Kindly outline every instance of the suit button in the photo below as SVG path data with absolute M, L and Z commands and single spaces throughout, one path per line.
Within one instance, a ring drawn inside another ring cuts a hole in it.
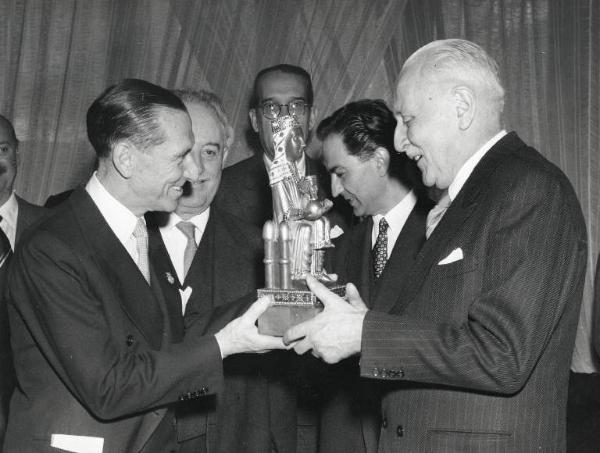
M 132 346 L 134 343 L 134 336 L 130 334 L 131 335 L 127 335 L 126 340 L 126 345 L 128 346 Z
M 384 429 L 387 428 L 388 424 L 387 418 L 383 418 L 382 422 L 382 426 Z
M 398 425 L 396 429 L 396 433 L 398 437 L 403 437 L 404 433 L 404 430 L 402 425 Z

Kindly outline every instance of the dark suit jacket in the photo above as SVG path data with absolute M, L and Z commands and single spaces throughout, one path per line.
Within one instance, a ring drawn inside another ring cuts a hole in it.
M 9 315 L 18 386 L 11 400 L 9 425 L 4 446 L 6 452 L 51 452 L 51 434 L 62 434 L 103 437 L 105 452 L 139 452 L 164 417 L 166 405 L 218 392 L 222 385 L 222 361 L 218 345 L 213 336 L 203 336 L 201 331 L 194 331 L 181 343 L 173 344 L 167 307 L 158 283 L 161 276 L 151 269 L 152 286 L 148 285 L 135 263 L 118 240 L 85 190 L 80 189 L 25 236 L 13 257 L 9 278 Z
M 6 279 L 11 258 L 8 259 L 0 269 L 0 362 L 1 366 L 0 377 L 0 446 L 3 443 L 4 435 L 8 422 L 8 412 L 10 400 L 16 381 L 10 344 L 10 337 L 8 320 L 8 316 L 4 294 Z M 22 235 L 25 230 L 43 216 L 46 211 L 44 208 L 34 205 L 16 196 L 18 207 L 17 221 L 15 243 L 19 242 Z
M 568 375 L 582 292 L 586 262 L 586 230 L 580 207 L 571 185 L 563 173 L 534 150 L 526 146 L 513 132 L 493 146 L 479 163 L 420 252 L 398 291 L 369 311 L 364 321 L 360 367 L 361 375 L 388 383 L 383 398 L 379 450 L 405 452 L 563 452 L 565 448 L 565 416 Z M 459 248 L 464 256 L 448 264 L 438 264 L 444 259 Z
M 213 204 L 228 212 L 257 227 L 262 228 L 266 220 L 272 219 L 273 213 L 271 188 L 269 182 L 268 174 L 261 153 L 251 157 L 226 168 L 223 172 L 220 187 L 217 193 Z M 338 197 L 334 200 L 334 208 L 327 214 L 332 226 L 337 225 L 344 230 L 352 223 L 352 209 L 342 197 Z M 325 168 L 318 162 L 306 156 L 306 174 L 318 176 L 320 196 L 331 199 L 330 178 Z
M 215 207 L 211 207 L 209 219 L 203 236 L 184 282 L 180 284 L 158 228 L 161 214 L 147 215 L 150 234 L 150 255 L 154 266 L 161 273 L 170 273 L 175 278 L 175 284 L 169 285 L 166 279 L 162 279 L 165 294 L 178 309 L 178 317 L 185 325 L 185 330 L 201 321 L 216 307 L 228 304 L 250 293 L 250 300 L 255 300 L 256 288 L 263 287 L 262 240 L 260 230 Z M 269 390 L 277 390 L 278 385 L 275 381 L 269 385 L 268 372 L 273 364 L 271 355 L 281 355 L 272 353 L 264 356 L 251 354 L 233 356 L 224 360 L 225 384 L 224 391 L 211 400 L 196 402 L 186 408 L 187 418 L 194 419 L 196 414 L 202 414 L 207 425 L 206 448 L 208 452 L 232 452 L 237 451 L 262 453 L 270 451 L 272 438 L 279 452 L 295 452 L 295 398 L 289 387 L 287 398 L 270 397 Z M 185 310 L 185 317 L 181 317 L 181 303 L 178 288 L 193 288 Z M 272 410 L 278 410 L 277 415 L 271 414 Z
M 373 271 L 371 236 L 373 222 L 371 217 L 356 225 L 348 235 L 343 236 L 335 255 L 335 270 L 341 282 L 351 282 L 355 284 L 368 307 L 374 309 L 396 295 L 401 283 L 401 276 L 407 274 L 411 270 L 417 255 L 425 240 L 425 227 L 427 215 L 432 206 L 430 199 L 420 198 L 411 212 L 395 244 L 389 259 L 380 278 L 375 282 Z M 379 388 L 368 380 L 358 377 L 359 366 L 357 358 L 349 358 L 340 364 L 330 367 L 330 388 L 321 414 L 320 453 L 349 452 L 357 453 L 376 449 L 379 432 Z

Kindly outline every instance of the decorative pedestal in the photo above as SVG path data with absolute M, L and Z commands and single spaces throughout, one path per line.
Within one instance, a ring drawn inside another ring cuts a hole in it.
M 271 289 L 257 289 L 258 297 L 270 295 L 274 298 L 275 303 L 262 315 L 258 318 L 258 329 L 261 334 L 276 336 L 282 336 L 288 328 L 312 318 L 323 310 L 323 304 L 307 289 L 284 289 L 275 288 Z M 330 290 L 342 297 L 345 297 L 345 285 L 329 286 Z

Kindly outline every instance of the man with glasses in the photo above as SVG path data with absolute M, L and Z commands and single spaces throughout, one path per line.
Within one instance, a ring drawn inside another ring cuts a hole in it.
M 272 167 L 275 154 L 273 142 L 273 122 L 283 117 L 294 116 L 298 126 L 293 141 L 307 143 L 318 112 L 313 104 L 313 89 L 310 75 L 302 68 L 285 63 L 260 70 L 255 79 L 249 119 L 253 130 L 258 136 L 261 152 L 224 170 L 220 187 L 214 202 L 216 206 L 260 228 L 268 220 L 273 218 L 273 204 L 268 172 Z M 289 398 L 297 399 L 298 409 L 297 451 L 316 451 L 317 423 L 315 412 L 312 408 L 317 402 L 316 388 L 307 384 L 307 380 L 318 380 L 312 367 L 319 364 L 310 357 L 288 363 L 289 355 L 285 353 L 274 366 L 289 375 L 288 384 L 283 384 L 279 387 L 271 384 L 270 391 L 273 412 L 279 407 L 289 408 Z M 286 147 L 288 161 L 295 163 L 299 179 L 309 175 L 317 175 L 320 195 L 331 199 L 329 176 L 322 165 L 305 154 L 303 145 Z M 336 199 L 334 208 L 327 213 L 332 229 L 332 239 L 343 230 L 351 217 L 351 212 L 344 200 L 340 199 L 341 205 Z
M 267 220 L 272 218 L 273 214 L 271 190 L 269 183 L 268 170 L 272 165 L 274 154 L 272 122 L 282 116 L 294 116 L 302 131 L 302 140 L 307 143 L 317 115 L 317 110 L 313 103 L 313 89 L 310 75 L 301 67 L 285 64 L 281 64 L 261 70 L 256 76 L 249 114 L 252 130 L 258 134 L 261 152 L 224 170 L 221 184 L 215 203 L 223 209 L 261 228 Z M 288 160 L 295 163 L 300 177 L 308 175 L 317 175 L 321 190 L 326 197 L 330 197 L 329 176 L 322 165 L 308 156 L 304 151 L 292 152 L 297 147 L 288 147 Z M 352 214 L 348 206 L 342 199 L 336 200 L 334 210 L 328 214 L 333 226 L 339 225 L 342 230 Z

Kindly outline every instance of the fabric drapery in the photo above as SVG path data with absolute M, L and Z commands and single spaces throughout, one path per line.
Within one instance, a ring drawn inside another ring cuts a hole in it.
M 318 121 L 348 101 L 364 98 L 382 98 L 391 105 L 398 73 L 406 57 L 420 46 L 434 39 L 456 37 L 474 40 L 498 60 L 507 92 L 505 111 L 506 130 L 513 130 L 566 172 L 579 196 L 589 230 L 589 258 L 581 320 L 575 351 L 576 362 L 590 365 L 594 361 L 589 341 L 592 319 L 592 283 L 600 241 L 600 0 L 372 0 L 249 0 L 148 0 L 79 2 L 75 0 L 7 0 L 0 2 L 0 57 L 4 67 L 0 74 L 0 113 L 13 120 L 21 146 L 17 192 L 32 202 L 43 202 L 47 196 L 83 183 L 93 171 L 95 155 L 86 138 L 85 113 L 92 101 L 109 85 L 125 77 L 137 77 L 171 88 L 208 88 L 221 95 L 237 136 L 227 164 L 249 156 L 254 136 L 249 131 L 247 113 L 253 78 L 261 68 L 278 63 L 298 64 L 312 73 Z M 309 152 L 318 158 L 320 145 L 314 137 L 309 144 Z

